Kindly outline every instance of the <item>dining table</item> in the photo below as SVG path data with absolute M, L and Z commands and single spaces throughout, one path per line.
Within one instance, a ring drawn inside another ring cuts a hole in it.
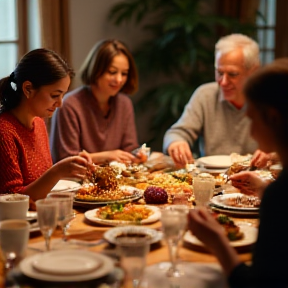
M 121 287 L 123 278 L 124 271 L 119 266 L 119 257 L 117 253 L 117 247 L 108 241 L 104 236 L 105 232 L 114 227 L 93 222 L 86 218 L 84 213 L 93 207 L 75 204 L 73 208 L 74 212 L 74 217 L 70 222 L 67 232 L 67 241 L 62 240 L 62 233 L 60 227 L 56 228 L 51 238 L 51 249 L 56 250 L 71 249 L 86 250 L 101 254 L 110 257 L 115 265 L 115 271 L 103 277 L 94 280 L 73 282 L 58 281 L 45 281 L 28 277 L 22 273 L 18 266 L 9 272 L 7 278 L 8 283 L 7 287 L 95 287 L 103 288 Z M 161 269 L 163 263 L 169 263 L 169 254 L 168 247 L 163 237 L 161 240 L 156 243 L 151 244 L 150 250 L 147 256 L 145 269 L 141 288 L 149 288 L 166 287 L 177 288 L 195 287 L 199 288 L 203 287 L 228 287 L 224 273 L 216 257 L 212 254 L 202 245 L 194 245 L 183 240 L 181 241 L 178 253 L 178 263 L 184 270 L 183 277 L 178 279 L 165 279 L 167 278 Z M 30 237 L 25 257 L 45 252 L 45 242 L 40 230 L 35 229 L 30 232 Z M 258 225 L 258 215 L 246 216 L 238 216 L 232 215 L 231 217 L 235 223 L 244 223 L 257 229 Z M 247 263 L 251 262 L 251 252 L 254 245 L 249 245 L 244 247 L 235 247 L 240 260 Z M 161 221 L 159 219 L 153 223 L 143 224 L 141 226 L 154 229 L 161 232 Z M 161 210 L 172 204 L 153 205 Z M 228 193 L 235 193 L 233 187 L 226 186 Z M 195 209 L 194 203 L 190 203 L 189 209 Z

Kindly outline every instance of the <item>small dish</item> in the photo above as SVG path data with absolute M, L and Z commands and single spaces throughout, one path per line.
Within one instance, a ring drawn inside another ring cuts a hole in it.
M 116 244 L 117 238 L 123 236 L 127 236 L 131 235 L 136 238 L 138 234 L 141 238 L 142 237 L 148 236 L 150 239 L 150 243 L 152 244 L 156 243 L 162 239 L 163 235 L 162 233 L 154 229 L 146 228 L 146 227 L 130 225 L 131 226 L 124 226 L 112 228 L 108 230 L 104 233 L 104 238 L 109 242 L 113 244 Z

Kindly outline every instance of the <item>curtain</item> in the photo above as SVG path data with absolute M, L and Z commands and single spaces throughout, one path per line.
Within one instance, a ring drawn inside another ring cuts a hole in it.
M 69 21 L 68 0 L 38 0 L 39 2 L 40 23 L 41 35 L 41 41 L 42 47 L 48 48 L 53 50 L 60 54 L 65 60 L 69 62 L 70 60 Z
M 70 50 L 69 27 L 69 21 L 68 0 L 39 0 L 39 12 L 41 36 L 41 46 L 49 49 L 53 50 L 63 57 L 70 65 Z M 50 133 L 50 118 L 46 122 L 48 134 Z
M 288 1 L 286 0 L 277 0 L 276 17 L 275 41 L 275 58 L 284 57 L 288 57 L 288 38 L 286 32 L 287 34 L 288 26 L 288 19 L 287 15 L 288 7 Z
M 251 34 L 255 33 L 255 30 L 251 29 L 252 24 L 252 28 L 256 23 L 257 12 L 259 5 L 260 0 L 218 0 L 218 14 L 223 16 L 227 16 L 233 18 L 234 18 L 244 25 L 248 25 L 243 33 L 252 36 Z M 219 37 L 231 33 L 228 28 L 226 29 L 220 28 L 222 29 L 218 29 Z
M 236 18 L 242 23 L 250 23 L 254 24 L 255 23 L 256 15 L 259 5 L 259 0 L 219 0 L 218 3 L 218 7 L 220 14 L 231 17 Z

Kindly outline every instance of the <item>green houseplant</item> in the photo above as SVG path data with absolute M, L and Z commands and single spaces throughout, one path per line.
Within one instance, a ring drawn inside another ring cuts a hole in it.
M 116 25 L 120 25 L 125 22 L 142 26 L 150 31 L 152 36 L 149 40 L 143 42 L 134 53 L 135 58 L 141 77 L 155 82 L 154 86 L 145 92 L 135 104 L 136 113 L 140 113 L 154 107 L 152 118 L 150 125 L 151 136 L 145 141 L 155 150 L 162 151 L 163 134 L 180 116 L 192 93 L 199 85 L 214 80 L 214 45 L 219 37 L 219 31 L 225 29 L 225 33 L 239 32 L 251 35 L 255 31 L 253 25 L 240 24 L 238 20 L 226 17 L 221 17 L 214 14 L 209 7 L 216 2 L 212 0 L 124 0 L 113 6 L 108 17 Z M 154 79 L 166 79 L 161 82 Z

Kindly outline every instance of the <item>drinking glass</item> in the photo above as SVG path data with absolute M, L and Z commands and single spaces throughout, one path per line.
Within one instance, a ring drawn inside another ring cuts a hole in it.
M 187 223 L 187 218 L 188 208 L 184 205 L 173 205 L 167 209 L 161 210 L 161 217 L 162 229 L 164 237 L 168 246 L 169 253 L 171 265 L 166 274 L 169 277 L 179 277 L 183 274 L 177 267 L 177 258 L 179 246 L 179 243 L 183 236 L 186 229 Z
M 5 265 L 5 270 L 9 270 L 13 268 L 16 261 L 24 255 L 28 243 L 29 237 L 29 230 L 30 224 L 25 220 L 16 219 L 10 220 L 4 220 L 0 222 L 0 240 L 1 250 L 4 257 Z
M 213 176 L 209 177 L 203 177 L 199 175 L 193 177 L 193 191 L 195 199 L 196 205 L 196 206 L 201 207 L 199 206 L 206 207 L 213 195 L 215 186 L 215 180 Z
M 45 239 L 46 249 L 48 252 L 50 249 L 50 242 L 51 236 L 56 227 L 57 223 L 58 211 L 58 202 L 56 202 L 52 199 L 47 198 L 45 199 L 38 200 L 34 203 L 36 203 L 37 215 L 39 226 L 39 227 L 44 238 Z
M 73 209 L 73 205 L 74 193 L 70 192 L 52 192 L 47 195 L 47 199 L 52 199 L 57 202 L 58 202 L 58 215 L 57 224 L 61 227 L 62 231 L 62 238 L 65 242 L 67 239 L 67 230 L 69 226 L 69 223 L 74 216 Z
M 149 251 L 150 247 L 150 243 L 151 239 L 147 237 L 119 237 L 119 239 L 116 239 L 116 243 L 120 258 L 120 265 L 125 272 L 124 284 L 123 287 L 128 288 L 136 288 L 140 287 L 140 285 L 146 264 L 146 257 Z

